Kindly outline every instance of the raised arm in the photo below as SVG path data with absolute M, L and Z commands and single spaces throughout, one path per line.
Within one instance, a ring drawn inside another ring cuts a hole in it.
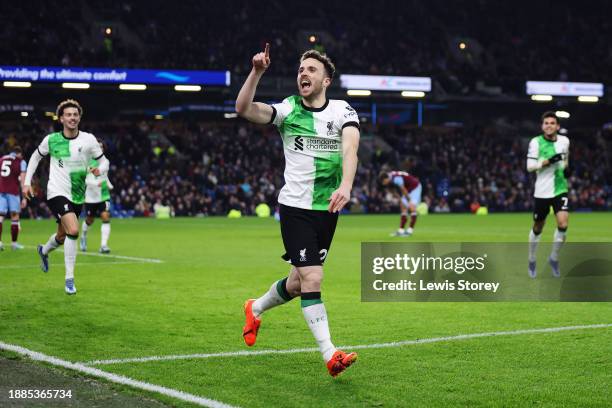
M 255 55 L 252 60 L 253 67 L 237 96 L 235 108 L 238 115 L 254 123 L 263 124 L 269 123 L 272 118 L 273 112 L 272 107 L 264 103 L 257 102 L 253 102 L 257 86 L 261 78 L 270 64 L 269 50 L 270 46 L 266 42 L 265 50 Z
M 357 167 L 358 159 L 357 152 L 359 144 L 360 135 L 359 128 L 352 126 L 347 126 L 342 130 L 343 170 L 342 180 L 338 189 L 332 193 L 328 210 L 330 212 L 339 212 L 349 202 L 352 188 Z

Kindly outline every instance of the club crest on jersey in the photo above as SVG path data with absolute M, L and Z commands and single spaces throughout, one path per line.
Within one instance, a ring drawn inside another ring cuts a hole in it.
M 302 151 L 304 150 L 304 146 L 302 137 L 300 136 L 296 136 L 294 140 L 294 150 L 297 151 Z
M 329 121 L 331 122 L 327 122 L 327 136 L 331 136 L 334 135 L 333 122 L 334 121 Z

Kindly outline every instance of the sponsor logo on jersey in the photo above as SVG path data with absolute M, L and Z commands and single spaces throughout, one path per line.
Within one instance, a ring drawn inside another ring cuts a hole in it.
M 345 119 L 346 118 L 357 118 L 357 114 L 355 110 L 351 107 L 350 106 L 346 106 L 346 110 L 349 111 L 343 115 Z
M 296 136 L 294 140 L 294 150 L 297 151 L 302 151 L 304 150 L 304 146 L 302 137 L 300 136 Z
M 339 151 L 340 143 L 337 139 L 329 139 L 313 137 L 306 139 L 306 147 L 308 150 L 317 151 L 335 152 Z

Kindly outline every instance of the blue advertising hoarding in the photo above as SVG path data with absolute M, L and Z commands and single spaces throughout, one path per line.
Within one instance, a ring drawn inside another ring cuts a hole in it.
M 190 85 L 230 86 L 230 71 L 165 70 L 139 69 L 104 68 L 58 67 L 16 66 L 0 66 L 0 80 L 7 81 L 55 82 L 119 83 L 135 83 L 144 84 L 177 85 L 181 84 Z

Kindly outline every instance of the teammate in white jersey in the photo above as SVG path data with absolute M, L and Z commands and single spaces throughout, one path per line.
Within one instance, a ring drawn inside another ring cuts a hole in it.
M 46 156 L 50 155 L 50 166 L 49 179 L 47 187 L 47 202 L 50 209 L 55 216 L 58 224 L 57 232 L 51 236 L 46 244 L 38 246 L 38 253 L 41 259 L 41 268 L 45 273 L 49 270 L 48 254 L 59 246 L 64 244 L 65 274 L 65 292 L 70 295 L 75 294 L 76 290 L 74 282 L 74 270 L 76 259 L 79 228 L 78 217 L 85 198 L 85 183 L 86 175 L 90 172 L 97 176 L 108 171 L 109 163 L 105 157 L 94 135 L 78 130 L 83 111 L 81 105 L 75 100 L 69 99 L 60 103 L 57 108 L 56 114 L 63 127 L 63 131 L 52 133 L 46 136 L 34 152 L 29 162 L 24 183 L 23 193 L 25 198 L 31 198 L 33 194 L 31 185 L 33 176 L 41 159 Z M 98 161 L 99 167 L 91 167 L 90 163 L 93 158 Z
M 108 177 L 108 171 L 97 176 L 92 173 L 87 173 L 86 182 L 85 208 L 86 218 L 83 222 L 81 231 L 80 248 L 83 252 L 87 252 L 87 235 L 89 227 L 94 223 L 95 217 L 99 216 L 102 222 L 101 229 L 101 244 L 99 252 L 103 254 L 111 253 L 108 244 L 111 230 L 110 219 L 110 208 L 111 204 L 110 197 L 110 191 L 114 188 Z M 91 163 L 91 167 L 98 167 L 98 162 L 94 159 Z M 104 146 L 102 141 L 98 139 L 100 147 L 104 150 Z
M 357 152 L 359 141 L 359 121 L 356 111 L 345 101 L 327 99 L 326 90 L 330 85 L 336 68 L 329 58 L 314 50 L 308 51 L 302 55 L 297 75 L 298 95 L 288 97 L 279 104 L 270 105 L 253 101 L 258 82 L 270 64 L 269 43 L 264 51 L 255 55 L 252 61 L 253 67 L 237 97 L 236 110 L 239 115 L 254 123 L 276 125 L 282 137 L 286 162 L 284 175 L 285 183 L 279 195 L 281 232 L 286 253 L 283 258 L 292 264 L 289 276 L 274 283 L 262 297 L 245 301 L 246 323 L 242 331 L 246 345 L 251 346 L 255 343 L 263 312 L 300 295 L 303 315 L 318 344 L 329 373 L 334 377 L 342 372 L 357 359 L 356 353 L 346 353 L 335 348 L 331 341 L 326 310 L 321 299 L 321 283 L 323 275 L 323 263 L 328 253 L 335 230 L 338 214 L 349 201 L 357 163 Z
M 565 241 L 569 214 L 567 177 L 569 176 L 569 147 L 570 143 L 568 138 L 557 133 L 560 127 L 559 120 L 554 112 L 550 111 L 542 115 L 542 134 L 533 138 L 529 144 L 527 159 L 527 171 L 537 173 L 534 195 L 535 200 L 534 223 L 529 235 L 529 252 L 528 273 L 532 278 L 536 278 L 536 251 L 546 219 L 552 205 L 556 217 L 557 225 L 553 238 L 553 245 L 549 260 L 552 270 L 553 276 L 560 277 L 560 273 L 558 257 L 560 249 Z

